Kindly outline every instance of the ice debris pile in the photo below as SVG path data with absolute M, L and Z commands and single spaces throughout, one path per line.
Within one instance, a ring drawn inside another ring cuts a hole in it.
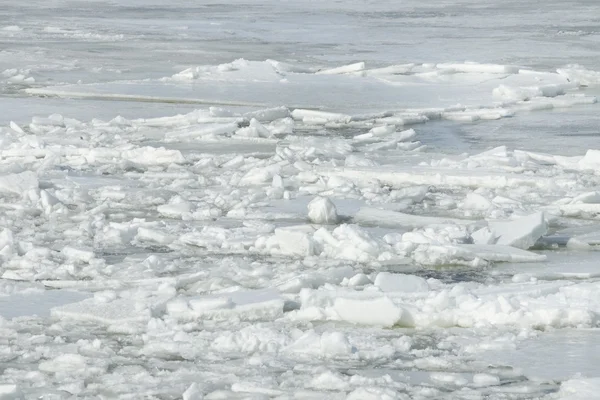
M 558 248 L 581 254 L 600 244 L 600 174 L 600 150 L 570 157 L 499 147 L 474 155 L 437 156 L 419 141 L 419 123 L 442 118 L 463 121 L 507 116 L 513 110 L 590 98 L 569 95 L 569 89 L 593 83 L 593 74 L 574 67 L 545 77 L 553 86 L 493 92 L 505 100 L 499 108 L 414 110 L 361 114 L 279 106 L 211 107 L 169 117 L 83 121 L 56 114 L 0 127 L 0 300 L 16 301 L 18 295 L 45 305 L 48 316 L 34 317 L 32 310 L 10 310 L 15 318 L 0 318 L 6 367 L 0 376 L 0 395 L 15 398 L 45 394 L 118 397 L 131 391 L 131 382 L 143 382 L 143 396 L 184 399 L 322 397 L 325 391 L 335 398 L 362 399 L 436 398 L 450 393 L 460 399 L 474 392 L 498 398 L 526 398 L 514 393 L 541 396 L 551 391 L 567 397 L 582 380 L 532 385 L 519 371 L 476 361 L 486 349 L 508 349 L 548 328 L 597 328 L 600 316 L 598 281 L 584 279 L 599 276 L 591 266 L 579 265 L 574 271 L 552 263 Z M 262 63 L 235 61 L 231 65 L 188 70 L 164 81 L 226 80 L 258 83 L 329 77 L 400 81 L 405 78 L 442 81 L 451 73 L 468 80 L 502 76 L 506 85 L 540 74 L 514 67 L 476 64 L 404 65 L 369 71 L 362 63 L 331 70 L 302 70 L 271 61 L 267 72 Z M 58 300 L 48 294 L 55 292 L 65 294 Z M 549 264 L 544 273 L 535 266 Z M 0 316 L 8 314 L 0 302 Z

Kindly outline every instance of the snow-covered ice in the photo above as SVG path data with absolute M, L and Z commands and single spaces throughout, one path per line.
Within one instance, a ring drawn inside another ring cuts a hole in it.
M 70 398 L 235 399 L 595 399 L 600 371 L 594 351 L 600 324 L 600 287 L 597 250 L 600 242 L 600 157 L 597 104 L 600 85 L 599 31 L 592 22 L 598 7 L 585 0 L 530 2 L 307 1 L 203 2 L 140 0 L 94 2 L 6 0 L 0 14 L 0 399 Z

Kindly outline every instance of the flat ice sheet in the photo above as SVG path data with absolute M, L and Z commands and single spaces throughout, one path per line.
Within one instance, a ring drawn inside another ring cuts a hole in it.
M 564 381 L 581 375 L 587 378 L 596 378 L 600 377 L 598 345 L 599 334 L 598 330 L 570 330 L 555 331 L 526 340 L 518 344 L 513 351 L 486 351 L 483 355 L 484 359 L 499 365 L 519 365 L 523 370 L 523 375 L 533 379 Z
M 77 302 L 90 296 L 86 293 L 66 290 L 48 290 L 41 292 L 35 292 L 24 294 L 17 293 L 7 296 L 0 296 L 0 316 L 6 319 L 29 316 L 36 316 L 42 318 L 49 317 L 51 309 L 55 307 L 71 303 Z

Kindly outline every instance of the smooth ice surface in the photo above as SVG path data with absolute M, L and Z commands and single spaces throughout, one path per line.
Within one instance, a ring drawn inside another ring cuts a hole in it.
M 383 1 L 205 2 L 142 0 L 78 1 L 5 0 L 0 13 L 0 398 L 313 399 L 543 399 L 595 399 L 600 373 L 595 353 L 599 323 L 600 166 L 598 96 L 600 92 L 599 30 L 596 25 L 597 4 L 590 1 Z
M 579 376 L 597 377 L 597 365 L 599 361 L 598 351 L 598 339 L 599 331 L 586 329 L 578 330 L 569 330 L 551 332 L 545 335 L 528 339 L 517 345 L 516 351 L 512 352 L 489 350 L 483 356 L 493 363 L 502 363 L 506 365 L 519 365 L 527 375 L 538 379 L 566 381 Z M 566 385 L 561 388 L 562 392 L 566 387 L 571 385 Z M 575 396 L 579 393 L 575 391 L 571 395 Z
M 29 293 L 23 293 L 17 292 L 7 296 L 0 296 L 0 317 L 7 319 L 18 317 L 32 316 L 45 317 L 49 316 L 52 308 L 65 304 L 76 302 L 90 296 L 87 294 L 71 291 L 33 291 Z

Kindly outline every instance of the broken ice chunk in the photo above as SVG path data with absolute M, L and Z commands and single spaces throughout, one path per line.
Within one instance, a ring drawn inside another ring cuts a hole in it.
M 320 224 L 335 224 L 338 220 L 337 211 L 335 206 L 332 201 L 328 198 L 324 197 L 317 197 L 308 204 L 308 216 L 309 220 L 313 223 Z
M 539 212 L 511 221 L 489 221 L 489 229 L 499 238 L 495 244 L 515 247 L 526 250 L 534 246 L 538 239 L 547 232 L 547 224 L 543 212 Z
M 400 274 L 395 274 L 387 272 L 379 272 L 376 277 L 374 284 L 385 292 L 424 292 L 429 291 L 429 286 L 426 280 L 420 277 L 414 275 Z

